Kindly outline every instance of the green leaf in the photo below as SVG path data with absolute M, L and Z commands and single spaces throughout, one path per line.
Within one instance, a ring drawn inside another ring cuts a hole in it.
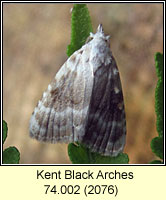
M 155 60 L 156 72 L 158 77 L 158 81 L 156 86 L 155 95 L 155 109 L 157 118 L 156 125 L 157 131 L 159 135 L 159 137 L 152 138 L 151 145 L 152 152 L 156 154 L 159 158 L 163 159 L 163 144 L 164 124 L 163 120 L 164 116 L 164 84 L 163 77 L 164 77 L 163 73 L 164 69 L 163 64 L 163 54 L 157 52 L 155 56 Z M 150 163 L 152 164 L 158 164 L 163 162 L 161 161 L 155 160 Z
M 105 156 L 98 155 L 98 157 L 96 159 L 95 163 L 98 164 L 127 164 L 129 163 L 129 159 L 127 154 L 123 153 L 120 153 L 119 155 L 115 157 Z
M 69 157 L 73 164 L 85 164 L 90 163 L 87 151 L 88 150 L 81 145 L 82 144 L 76 143 L 78 144 L 70 143 L 68 146 L 68 153 Z
M 163 137 L 156 137 L 154 138 L 153 138 L 151 142 L 151 146 L 152 152 L 156 154 L 156 156 L 157 156 L 162 159 L 163 159 Z
M 157 117 L 157 121 L 156 123 L 157 129 L 159 136 L 163 136 L 163 130 L 164 124 L 163 120 L 164 116 L 164 89 L 163 72 L 163 55 L 160 53 L 156 53 L 155 58 L 156 71 L 158 78 L 158 80 L 155 92 L 155 109 Z
M 158 78 L 162 77 L 161 78 L 163 79 L 163 73 L 164 69 L 163 62 L 163 54 L 162 54 L 158 52 L 157 52 L 155 56 L 155 62 L 156 70 Z
M 7 124 L 3 119 L 3 144 L 5 142 L 7 135 L 8 129 Z
M 162 164 L 164 163 L 160 160 L 154 160 L 149 163 L 151 164 Z
M 94 153 L 90 151 L 91 150 L 87 148 L 83 145 L 78 143 L 77 144 L 71 143 L 68 146 L 68 154 L 73 164 L 108 164 L 127 164 L 129 161 L 128 155 L 126 154 L 120 153 L 117 157 L 103 156 L 97 153 Z
M 67 55 L 69 56 L 73 54 L 74 52 L 82 47 L 82 45 L 84 45 L 87 38 L 92 30 L 92 26 L 90 18 L 88 9 L 86 5 L 87 4 L 74 4 L 73 11 L 72 9 L 71 26 L 71 42 L 69 46 L 68 44 L 67 51 Z
M 3 151 L 3 164 L 18 164 L 20 159 L 20 154 L 16 147 L 10 147 L 6 149 Z
M 164 124 L 163 120 L 164 114 L 164 98 L 163 83 L 164 83 L 162 79 L 160 78 L 159 77 L 157 84 L 155 94 L 155 109 L 157 117 L 156 125 L 159 136 L 163 136 L 163 130 Z

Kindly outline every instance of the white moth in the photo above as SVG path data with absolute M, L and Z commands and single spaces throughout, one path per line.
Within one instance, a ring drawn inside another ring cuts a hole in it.
M 91 40 L 74 53 L 68 59 L 60 69 L 53 80 L 48 86 L 48 89 L 43 94 L 42 98 L 38 103 L 30 119 L 30 136 L 40 141 L 48 142 L 52 143 L 61 142 L 69 143 L 78 141 L 84 144 L 94 152 L 102 153 L 102 155 L 117 156 L 124 149 L 126 134 L 126 124 L 122 89 L 118 70 L 114 59 L 110 50 L 110 37 L 104 35 L 103 26 L 99 24 L 96 34 L 89 33 Z

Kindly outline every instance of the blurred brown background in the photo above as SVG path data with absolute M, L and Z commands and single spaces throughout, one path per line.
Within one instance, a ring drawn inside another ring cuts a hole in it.
M 15 145 L 21 153 L 21 158 L 20 163 L 26 164 L 33 163 L 71 163 L 67 154 L 67 145 L 63 144 L 49 144 L 41 143 L 30 138 L 28 133 L 29 119 L 37 102 L 58 70 L 67 59 L 66 50 L 67 46 L 70 42 L 70 19 L 71 15 L 70 10 L 73 6 L 72 4 L 20 4 L 9 3 L 11 4 L 4 4 L 3 17 L 3 51 L 4 55 L 3 60 L 3 119 L 7 121 L 8 125 L 8 136 L 4 148 Z M 102 23 L 106 34 L 111 34 L 111 48 L 118 65 L 121 77 L 126 108 L 127 122 L 127 139 L 125 151 L 129 155 L 130 163 L 147 163 L 155 158 L 150 148 L 150 140 L 157 135 L 155 124 L 156 120 L 154 106 L 154 92 L 157 80 L 155 72 L 154 59 L 155 51 L 163 52 L 163 11 L 162 4 L 109 4 L 87 4 L 89 9 L 94 31 L 95 31 L 99 23 Z

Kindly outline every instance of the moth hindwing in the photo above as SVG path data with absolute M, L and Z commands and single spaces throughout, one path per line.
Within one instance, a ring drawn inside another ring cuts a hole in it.
M 91 40 L 80 49 L 71 55 L 58 72 L 55 77 L 49 85 L 47 89 L 43 94 L 42 98 L 38 103 L 30 119 L 30 135 L 31 137 L 41 141 L 54 143 L 59 142 L 65 142 L 67 143 L 76 141 L 81 142 L 91 149 L 91 151 L 101 153 L 102 155 L 117 156 L 124 149 L 126 134 L 126 125 L 124 104 L 121 83 L 118 69 L 116 63 L 109 46 L 109 36 L 105 36 L 102 25 L 99 25 L 96 34 L 90 34 Z

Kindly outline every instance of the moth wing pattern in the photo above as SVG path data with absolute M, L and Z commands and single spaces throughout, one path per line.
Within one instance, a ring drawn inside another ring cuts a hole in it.
M 86 129 L 84 137 L 82 142 L 88 146 L 92 151 L 100 153 L 107 156 L 117 156 L 121 152 L 122 152 L 125 144 L 126 130 L 126 125 L 125 114 L 122 90 L 119 73 L 114 57 L 111 55 L 111 62 L 105 66 L 104 62 L 96 71 L 94 75 L 94 82 L 93 89 L 89 109 L 89 113 L 88 121 L 86 125 Z
M 60 69 L 46 91 L 43 94 L 42 99 L 38 103 L 31 117 L 30 124 L 30 135 L 31 137 L 41 141 L 54 143 L 59 142 L 66 142 L 66 143 L 80 140 L 84 134 L 85 127 L 90 100 L 93 84 L 92 69 L 89 65 L 88 60 L 89 59 L 88 54 L 86 50 L 84 45 L 80 50 L 76 51 L 64 64 Z M 81 55 L 84 59 L 80 59 Z
M 91 149 L 91 151 L 100 153 L 106 156 L 117 156 L 124 148 L 126 136 L 126 128 L 125 111 L 121 83 L 119 73 L 116 62 L 110 50 L 109 40 L 109 36 L 105 36 L 102 25 L 99 25 L 96 34 L 91 33 L 89 37 L 93 38 L 81 48 L 69 57 L 69 58 L 60 69 L 46 91 L 43 93 L 43 97 L 38 103 L 32 115 L 30 122 L 30 136 L 37 139 L 37 140 L 54 143 L 59 142 L 65 142 L 67 143 L 76 141 L 81 142 Z

